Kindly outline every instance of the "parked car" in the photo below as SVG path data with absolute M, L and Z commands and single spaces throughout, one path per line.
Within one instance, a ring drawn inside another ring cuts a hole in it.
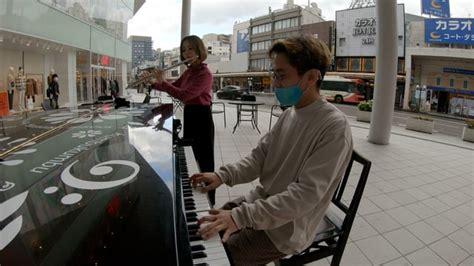
M 222 88 L 222 89 L 217 91 L 216 95 L 218 99 L 229 99 L 233 100 L 241 97 L 241 95 L 247 90 L 237 85 L 229 85 Z

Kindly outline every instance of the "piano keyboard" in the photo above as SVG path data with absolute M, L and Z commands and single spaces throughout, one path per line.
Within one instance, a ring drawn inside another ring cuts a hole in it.
M 198 167 L 193 154 L 191 146 L 184 146 L 184 156 L 179 156 L 180 160 L 181 179 L 183 198 L 183 204 L 186 217 L 189 237 L 193 261 L 193 265 L 230 265 L 229 261 L 219 235 L 207 240 L 203 240 L 197 233 L 199 226 L 197 223 L 198 219 L 208 214 L 211 207 L 206 193 L 202 193 L 195 189 L 193 189 L 189 181 L 190 174 L 199 173 Z

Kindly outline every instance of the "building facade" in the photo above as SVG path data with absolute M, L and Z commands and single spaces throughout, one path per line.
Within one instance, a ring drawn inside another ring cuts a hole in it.
M 132 67 L 134 67 L 145 61 L 151 61 L 154 59 L 153 44 L 152 38 L 148 36 L 133 36 L 133 35 L 129 37 L 129 41 L 131 42 L 132 50 Z
M 268 58 L 267 53 L 273 42 L 287 38 L 301 35 L 303 31 L 302 29 L 304 25 L 312 24 L 324 21 L 321 16 L 321 11 L 314 2 L 310 7 L 302 7 L 293 4 L 293 1 L 288 1 L 283 10 L 279 10 L 272 12 L 267 15 L 251 19 L 249 29 L 249 41 L 250 45 L 249 58 L 249 71 L 267 71 L 270 67 L 270 61 Z M 262 84 L 264 87 L 270 84 Z
M 466 117 L 474 117 L 474 39 L 472 35 L 474 24 L 474 19 L 459 19 L 433 19 L 441 28 L 444 24 L 460 29 L 464 27 L 466 32 L 471 32 L 468 38 L 463 38 L 462 42 L 455 40 L 447 40 L 443 42 L 427 40 L 427 35 L 438 37 L 425 27 L 426 20 L 413 21 L 407 25 L 407 40 L 405 73 L 406 71 L 405 94 L 403 108 L 407 110 L 417 109 L 427 112 L 434 112 Z M 443 37 L 452 36 L 457 34 L 443 34 Z M 461 26 L 456 27 L 456 23 Z
M 75 106 L 81 103 L 92 102 L 102 95 L 110 95 L 112 87 L 122 89 L 126 86 L 131 62 L 131 47 L 127 39 L 127 23 L 145 2 L 132 0 L 116 1 L 78 0 L 2 0 L 0 5 L 0 59 L 0 91 L 12 91 L 13 97 L 13 110 L 18 110 L 22 101 L 33 101 L 33 107 L 39 107 L 45 98 L 48 84 L 48 76 L 53 72 L 59 76 L 59 106 Z M 21 98 L 18 84 L 7 82 L 12 68 L 15 77 L 22 75 L 27 84 L 27 91 L 25 97 Z M 22 74 L 17 73 L 20 68 L 24 70 Z

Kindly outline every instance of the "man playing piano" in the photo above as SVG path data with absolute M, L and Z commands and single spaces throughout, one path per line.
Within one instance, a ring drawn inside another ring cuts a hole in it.
M 235 163 L 222 166 L 217 172 L 196 174 L 190 178 L 194 187 L 205 182 L 209 184 L 201 189 L 205 192 L 214 189 L 224 183 L 230 186 L 250 182 L 258 178 L 261 184 L 244 197 L 236 199 L 225 204 L 222 209 L 211 210 L 209 215 L 200 219 L 201 227 L 198 232 L 205 240 L 220 232 L 224 235 L 221 241 L 225 242 L 235 265 L 247 265 L 266 264 L 290 254 L 299 253 L 312 243 L 319 223 L 323 218 L 338 183 L 350 159 L 353 146 L 350 126 L 345 116 L 335 107 L 323 99 L 319 93 L 324 76 L 330 64 L 330 53 L 324 43 L 311 37 L 296 37 L 277 42 L 271 48 L 269 52 L 273 64 L 272 83 L 275 89 L 275 94 L 281 105 L 293 107 L 286 109 L 272 130 L 263 136 L 250 155 Z

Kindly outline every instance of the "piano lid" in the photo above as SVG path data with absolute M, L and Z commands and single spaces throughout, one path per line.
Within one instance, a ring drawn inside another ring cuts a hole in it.
M 82 119 L 82 123 L 72 124 L 40 141 L 24 147 L 6 157 L 0 164 L 0 202 L 2 209 L 0 216 L 0 226 L 2 233 L 0 244 L 0 265 L 48 264 L 60 265 L 69 263 L 122 262 L 137 262 L 144 256 L 162 261 L 166 264 L 175 264 L 174 231 L 172 194 L 169 185 L 173 178 L 172 139 L 170 132 L 172 119 L 161 113 L 154 113 L 147 108 L 138 107 L 116 110 L 99 108 L 86 115 L 67 119 Z M 162 124 L 161 131 L 146 122 L 151 119 Z M 46 115 L 50 117 L 63 117 L 66 111 Z M 47 121 L 39 116 L 32 121 Z M 162 119 L 149 118 L 151 113 L 153 117 L 160 115 Z M 151 246 L 146 245 L 153 242 L 158 244 Z

